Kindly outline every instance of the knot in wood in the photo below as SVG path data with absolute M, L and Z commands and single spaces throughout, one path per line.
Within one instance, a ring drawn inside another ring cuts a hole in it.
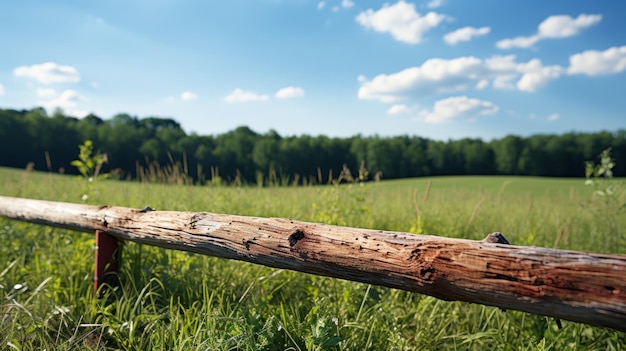
M 304 238 L 305 236 L 304 232 L 302 230 L 298 229 L 288 237 L 288 240 L 291 247 L 295 246 L 298 242 Z
M 495 232 L 490 234 L 484 239 L 482 240 L 485 242 L 492 243 L 505 244 L 509 245 L 510 244 L 506 238 L 499 232 Z

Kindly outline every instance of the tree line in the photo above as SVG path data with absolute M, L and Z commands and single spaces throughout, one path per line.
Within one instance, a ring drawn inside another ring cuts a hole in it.
M 346 138 L 332 138 L 324 136 L 281 136 L 274 130 L 264 133 L 258 133 L 244 126 L 220 135 L 207 135 L 187 134 L 175 119 L 154 117 L 141 118 L 119 113 L 107 121 L 93 114 L 81 119 L 67 116 L 59 109 L 50 116 L 42 107 L 29 110 L 0 109 L 0 166 L 23 168 L 28 165 L 37 170 L 59 171 L 74 174 L 78 171 L 69 164 L 77 157 L 79 144 L 91 139 L 96 149 L 107 155 L 108 162 L 103 169 L 124 178 L 135 179 L 150 166 L 184 165 L 185 173 L 196 183 L 205 183 L 209 172 L 227 181 L 258 182 L 273 177 L 311 183 L 324 183 L 348 169 L 356 173 L 363 161 L 372 179 L 374 175 L 385 179 L 445 175 L 521 175 L 567 177 L 583 177 L 585 161 L 595 160 L 602 150 L 611 147 L 613 156 L 617 161 L 614 171 L 614 176 L 626 176 L 626 130 L 605 131 L 590 133 L 542 134 L 525 137 L 513 135 L 489 141 L 471 138 L 443 141 L 408 135 L 388 137 L 358 135 Z

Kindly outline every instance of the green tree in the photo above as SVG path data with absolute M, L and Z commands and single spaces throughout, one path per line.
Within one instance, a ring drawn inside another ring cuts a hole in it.
M 519 161 L 523 150 L 525 146 L 525 140 L 519 136 L 509 135 L 501 139 L 492 141 L 491 146 L 493 150 L 496 170 L 498 174 L 503 174 L 508 175 L 519 174 Z

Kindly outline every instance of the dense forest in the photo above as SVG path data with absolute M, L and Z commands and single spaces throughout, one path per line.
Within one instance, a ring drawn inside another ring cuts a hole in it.
M 0 166 L 23 168 L 29 166 L 33 169 L 77 173 L 69 163 L 77 157 L 79 145 L 90 139 L 98 151 L 107 155 L 108 162 L 103 170 L 127 179 L 135 179 L 146 174 L 146 170 L 177 166 L 197 184 L 219 175 L 225 181 L 257 182 L 263 179 L 290 179 L 290 182 L 323 183 L 349 168 L 355 175 L 363 161 L 371 179 L 376 175 L 385 179 L 442 175 L 522 175 L 568 177 L 583 177 L 585 161 L 594 160 L 603 149 L 612 146 L 612 155 L 618 161 L 613 173 L 617 176 L 626 176 L 626 130 L 556 135 L 536 135 L 525 137 L 511 135 L 487 142 L 479 139 L 467 139 L 441 141 L 415 136 L 382 137 L 357 135 L 349 138 L 331 138 L 324 136 L 282 136 L 273 130 L 260 134 L 244 126 L 223 134 L 204 136 L 186 133 L 174 119 L 150 117 L 141 119 L 125 114 L 119 114 L 106 121 L 92 114 L 80 119 L 70 117 L 58 110 L 50 116 L 43 108 L 37 108 L 30 110 L 0 109 Z

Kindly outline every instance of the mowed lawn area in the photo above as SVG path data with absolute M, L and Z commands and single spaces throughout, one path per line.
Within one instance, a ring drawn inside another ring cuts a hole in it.
M 626 350 L 626 333 L 564 321 L 561 330 L 552 318 L 459 302 L 447 302 L 414 293 L 169 250 L 128 243 L 123 245 L 120 273 L 121 285 L 97 298 L 93 292 L 94 236 L 0 218 L 0 311 L 0 349 L 31 350 L 119 349 L 138 350 L 551 350 Z M 0 168 L 0 195 L 79 203 L 88 186 L 93 187 L 85 203 L 143 208 L 148 205 L 158 210 L 202 211 L 266 217 L 285 217 L 306 221 L 481 240 L 489 233 L 500 230 L 512 244 L 608 253 L 626 254 L 624 210 L 618 207 L 626 202 L 621 179 L 612 180 L 618 191 L 612 196 L 598 196 L 582 177 L 566 179 L 494 176 L 433 177 L 352 184 L 301 187 L 245 187 L 187 186 L 99 180 L 88 185 L 87 180 L 70 176 Z

